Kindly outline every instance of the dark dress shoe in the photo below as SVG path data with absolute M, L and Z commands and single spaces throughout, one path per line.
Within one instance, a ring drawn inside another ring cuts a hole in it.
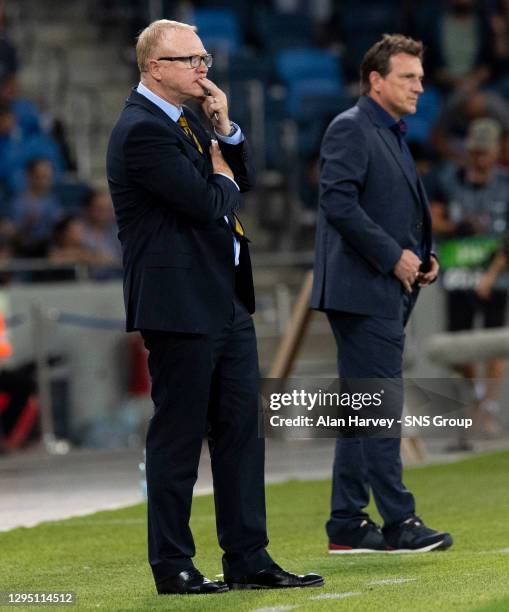
M 315 573 L 311 573 L 304 575 L 297 575 L 286 571 L 274 563 L 267 568 L 253 574 L 244 576 L 238 579 L 227 580 L 228 587 L 233 590 L 248 589 L 270 589 L 283 588 L 302 587 L 321 586 L 325 583 L 323 577 Z
M 212 581 L 203 576 L 196 568 L 180 572 L 177 576 L 167 578 L 155 585 L 159 594 L 211 594 L 224 592 L 228 590 L 228 586 L 223 582 L 217 581 Z

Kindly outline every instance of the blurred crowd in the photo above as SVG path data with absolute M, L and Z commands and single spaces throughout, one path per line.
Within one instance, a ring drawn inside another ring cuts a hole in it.
M 148 21 L 161 16 L 196 24 L 206 47 L 216 58 L 210 76 L 228 89 L 232 116 L 262 148 L 258 165 L 279 172 L 282 190 L 293 190 L 291 197 L 299 198 L 301 223 L 314 225 L 318 196 L 318 161 L 321 138 L 327 125 L 335 115 L 355 103 L 358 93 L 359 65 L 366 50 L 386 32 L 401 32 L 423 41 L 425 46 L 425 91 L 420 100 L 417 115 L 409 118 L 407 140 L 434 199 L 434 186 L 451 167 L 463 167 L 467 161 L 466 136 L 471 123 L 480 118 L 490 118 L 498 123 L 499 137 L 496 165 L 509 168 L 509 0 L 362 0 L 263 0 L 254 4 L 241 0 L 161 0 L 159 16 L 150 12 L 151 5 L 140 0 L 100 0 L 99 19 L 105 34 L 119 28 L 125 33 L 126 50 L 132 48 L 132 40 Z M 254 82 L 262 84 L 262 92 L 255 100 L 258 114 L 262 114 L 262 121 L 254 124 L 249 86 Z M 287 119 L 295 126 L 292 146 L 288 149 Z M 272 217 L 269 210 L 260 221 L 262 225 Z M 443 206 L 437 206 L 437 215 L 447 214 Z
M 438 239 L 450 238 L 465 230 L 443 184 L 465 168 L 473 154 L 467 145 L 467 134 L 477 120 L 490 119 L 492 136 L 478 145 L 493 158 L 489 163 L 500 174 L 509 167 L 509 0 L 430 0 L 424 3 L 413 0 L 263 0 L 254 4 L 243 0 L 162 0 L 153 4 L 140 0 L 94 0 L 90 15 L 105 37 L 125 43 L 126 59 L 133 64 L 133 85 L 137 78 L 133 57 L 128 57 L 135 35 L 152 19 L 162 17 L 196 23 L 205 45 L 216 57 L 210 76 L 229 91 L 232 117 L 262 149 L 261 167 L 279 172 L 281 188 L 298 200 L 302 218 L 313 224 L 318 194 L 318 159 L 321 136 L 333 116 L 354 103 L 358 94 L 358 68 L 364 52 L 385 32 L 401 32 L 422 40 L 425 45 L 425 90 L 416 115 L 408 118 L 407 139 L 429 191 Z M 5 16 L 0 13 L 0 257 L 42 257 L 60 261 L 118 265 L 120 256 L 114 237 L 114 220 L 108 195 L 76 179 L 76 169 L 65 136 L 65 127 L 42 116 L 34 104 L 19 94 L 17 85 L 18 63 L 16 50 L 9 38 Z M 254 110 L 247 92 L 254 82 L 263 85 Z M 291 156 L 285 127 L 290 120 L 296 128 Z M 252 117 L 262 112 L 262 123 L 255 124 Z M 496 231 L 504 232 L 500 214 Z
M 25 281 L 61 280 L 75 278 L 72 264 L 84 264 L 89 266 L 91 278 L 104 279 L 119 276 L 120 254 L 111 201 L 107 190 L 94 188 L 76 178 L 75 169 L 62 126 L 51 122 L 42 115 L 34 103 L 19 94 L 17 50 L 9 37 L 5 14 L 0 8 L 0 283 L 4 284 L 13 279 Z M 14 258 L 43 258 L 52 263 L 52 270 L 19 273 L 11 271 L 4 265 Z

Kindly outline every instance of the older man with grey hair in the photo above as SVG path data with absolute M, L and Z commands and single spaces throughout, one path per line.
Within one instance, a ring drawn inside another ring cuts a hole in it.
M 324 584 L 317 574 L 295 575 L 276 565 L 267 552 L 264 488 L 264 440 L 258 437 L 258 364 L 255 332 L 250 314 L 254 311 L 254 293 L 247 238 L 236 214 L 241 204 L 241 193 L 253 188 L 253 170 L 247 142 L 239 126 L 230 121 L 226 94 L 206 76 L 213 60 L 192 26 L 162 19 L 149 25 L 139 36 L 136 52 L 142 81 L 131 93 L 111 136 L 107 161 L 109 182 L 123 251 L 124 289 L 128 331 L 140 330 L 148 350 L 155 410 L 147 434 L 147 469 L 149 536 L 149 558 L 159 594 L 219 593 L 229 589 L 304 587 Z M 203 438 L 208 437 L 213 477 L 217 532 L 223 555 L 224 582 L 207 580 L 191 563 L 196 549 L 188 523 Z M 213 139 L 195 114 L 183 104 L 189 100 L 198 100 L 215 133 Z

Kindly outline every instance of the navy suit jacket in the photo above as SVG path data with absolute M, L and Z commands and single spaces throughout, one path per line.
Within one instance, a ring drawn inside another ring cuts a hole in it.
M 247 240 L 241 237 L 240 264 L 235 269 L 232 231 L 223 217 L 240 207 L 241 195 L 231 180 L 213 172 L 209 151 L 210 137 L 192 112 L 185 109 L 189 125 L 201 143 L 204 153 L 200 153 L 190 137 L 155 104 L 133 89 L 112 132 L 107 153 L 107 174 L 122 246 L 124 274 L 124 295 L 127 331 L 140 329 L 195 333 L 208 333 L 219 330 L 231 315 L 234 290 L 250 312 L 254 312 L 254 295 Z M 254 178 L 246 141 L 234 146 L 219 141 L 219 146 L 234 175 L 241 192 L 251 189 Z
M 399 317 L 402 304 L 403 286 L 393 273 L 394 266 L 398 261 L 404 248 L 412 249 L 423 248 L 423 270 L 428 269 L 431 245 L 431 218 L 424 188 L 419 178 L 417 185 L 406 165 L 395 135 L 385 126 L 368 100 L 361 97 L 356 105 L 336 117 L 328 127 L 322 143 L 319 211 L 317 224 L 314 280 L 311 307 L 320 310 L 336 310 L 383 317 Z M 424 245 L 414 245 L 412 227 L 417 218 L 424 226 Z M 416 206 L 420 212 L 416 216 Z

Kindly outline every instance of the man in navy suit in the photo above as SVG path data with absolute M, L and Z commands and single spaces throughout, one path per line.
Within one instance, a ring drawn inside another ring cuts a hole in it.
M 415 113 L 419 95 L 423 92 L 422 43 L 400 35 L 386 35 L 366 53 L 361 66 L 361 96 L 357 105 L 336 117 L 327 129 L 321 148 L 320 200 L 316 242 L 316 253 L 312 307 L 326 312 L 338 346 L 338 371 L 342 381 L 377 379 L 398 390 L 401 382 L 405 327 L 420 290 L 436 279 L 439 265 L 431 250 L 431 219 L 425 191 L 405 140 L 405 125 L 401 116 Z M 452 543 L 451 535 L 428 528 L 416 514 L 414 496 L 403 484 L 399 434 L 388 437 L 338 437 L 334 460 L 331 516 L 327 524 L 330 553 L 400 550 L 424 551 L 448 548 Z M 369 487 L 384 521 L 383 530 L 371 520 L 365 509 L 369 501 Z M 386 407 L 394 417 L 401 418 L 402 392 L 392 392 L 392 405 Z
M 285 571 L 273 562 L 267 551 L 264 488 L 264 440 L 258 437 L 258 365 L 255 332 L 250 314 L 254 311 L 254 295 L 247 240 L 235 212 L 241 204 L 240 194 L 253 186 L 253 171 L 246 140 L 239 127 L 230 121 L 226 96 L 206 75 L 213 61 L 192 26 L 162 19 L 149 25 L 139 36 L 136 51 L 142 81 L 131 93 L 112 133 L 107 156 L 107 173 L 123 250 L 124 292 L 128 331 L 140 330 L 148 350 L 155 410 L 147 432 L 146 459 L 148 493 L 149 558 L 158 593 L 217 593 L 230 589 L 301 587 L 323 585 L 323 579 L 314 573 L 300 576 Z M 188 524 L 203 437 L 208 437 L 213 477 L 218 539 L 223 551 L 224 582 L 207 580 L 193 565 L 194 541 Z M 183 104 L 190 99 L 199 101 L 217 136 L 213 141 L 196 116 Z

